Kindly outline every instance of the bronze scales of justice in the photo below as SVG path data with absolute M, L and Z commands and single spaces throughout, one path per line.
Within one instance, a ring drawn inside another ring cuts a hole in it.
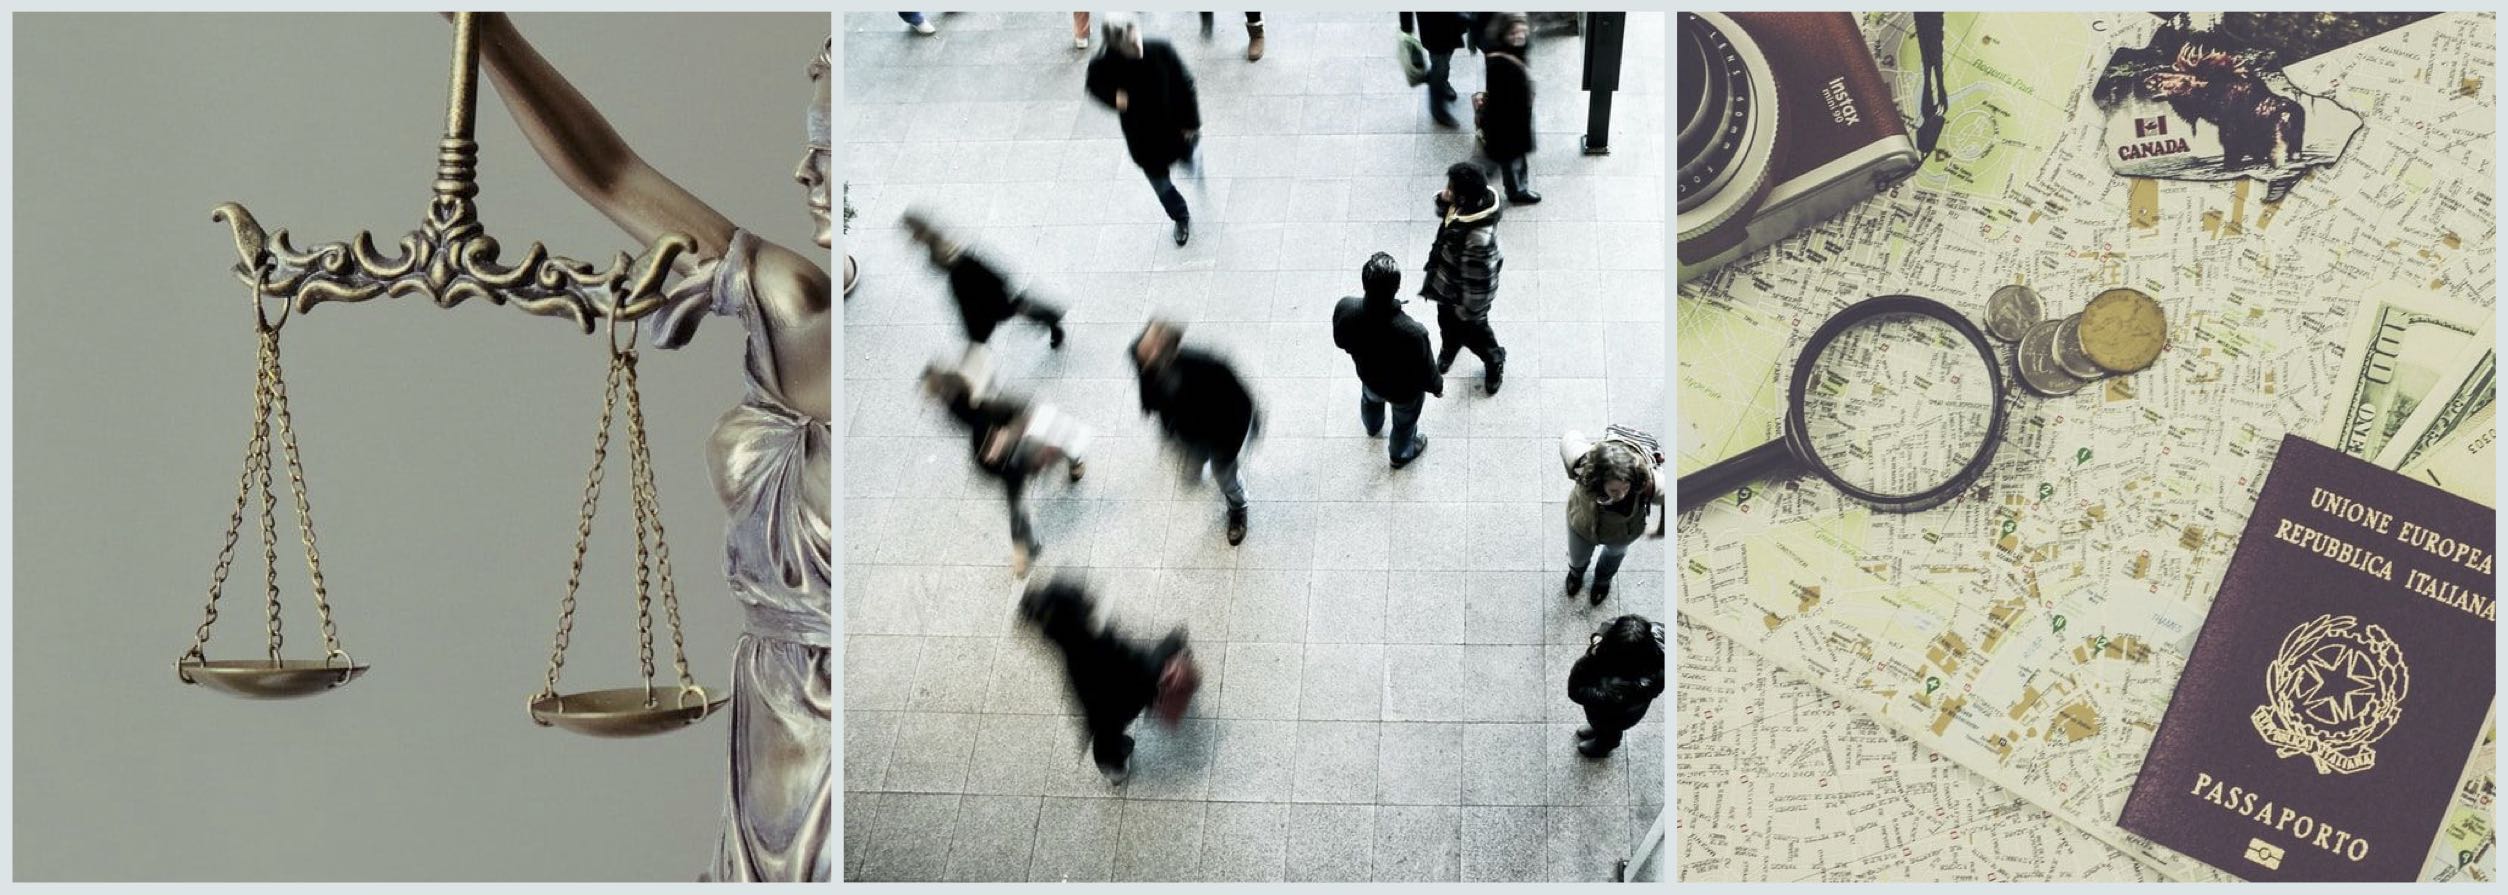
M 696 244 L 683 234 L 664 235 L 633 259 L 621 252 L 607 269 L 549 254 L 536 241 L 512 267 L 499 263 L 500 245 L 484 232 L 476 211 L 474 119 L 479 51 L 472 13 L 456 13 L 448 116 L 426 218 L 417 230 L 401 237 L 396 257 L 382 257 L 369 233 L 300 251 L 290 245 L 285 229 L 269 236 L 241 204 L 222 204 L 211 217 L 230 225 L 241 260 L 232 270 L 250 291 L 259 343 L 253 419 L 235 506 L 212 575 L 204 618 L 174 667 L 181 682 L 247 698 L 291 698 L 326 693 L 367 672 L 341 645 L 331 616 L 280 359 L 280 331 L 292 315 L 322 303 L 420 295 L 448 309 L 475 297 L 542 316 L 567 317 L 590 335 L 599 320 L 606 329 L 610 360 L 592 466 L 583 493 L 578 533 L 544 686 L 527 699 L 533 723 L 599 736 L 634 736 L 674 731 L 697 723 L 729 701 L 696 684 L 689 670 L 638 390 L 635 320 L 661 307 L 673 262 Z M 643 685 L 563 694 L 558 691 L 609 446 L 611 423 L 624 404 L 632 510 L 636 522 L 635 583 Z M 267 658 L 210 660 L 205 652 L 251 494 L 257 485 L 262 497 L 259 515 L 267 592 Z M 320 658 L 282 658 L 271 446 L 274 431 L 285 458 L 325 651 Z M 652 596 L 658 589 L 666 616 L 679 687 L 656 688 Z M 265 298 L 279 303 L 276 319 L 264 307 Z

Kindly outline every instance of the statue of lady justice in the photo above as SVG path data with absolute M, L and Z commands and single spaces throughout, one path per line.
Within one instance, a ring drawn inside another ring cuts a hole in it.
M 729 780 L 724 834 L 704 881 L 830 881 L 831 583 L 829 488 L 831 396 L 830 278 L 813 258 L 756 238 L 641 160 L 589 102 L 530 45 L 505 15 L 480 13 L 475 21 L 480 49 L 497 92 L 537 153 L 572 190 L 642 244 L 674 232 L 691 237 L 698 247 L 678 262 L 683 281 L 663 307 L 642 320 L 643 333 L 659 348 L 684 346 L 706 316 L 737 317 L 745 332 L 746 397 L 718 421 L 709 443 L 709 469 L 728 514 L 725 568 L 731 592 L 746 610 L 746 625 L 733 656 Z M 809 142 L 794 177 L 804 186 L 819 248 L 830 249 L 829 53 L 823 50 L 807 69 L 818 90 L 807 118 Z

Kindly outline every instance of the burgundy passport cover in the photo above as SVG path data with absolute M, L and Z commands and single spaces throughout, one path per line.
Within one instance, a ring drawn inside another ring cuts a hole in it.
M 2294 436 L 2285 438 L 2119 822 L 2122 827 L 2248 880 L 2410 881 L 2416 878 L 2493 696 L 2493 510 Z

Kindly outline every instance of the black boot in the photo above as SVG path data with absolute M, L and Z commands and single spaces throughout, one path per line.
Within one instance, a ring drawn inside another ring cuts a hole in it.
M 1441 375 L 1449 372 L 1452 365 L 1461 351 L 1460 343 L 1449 342 L 1439 351 L 1438 362 L 1438 369 Z
M 1564 584 L 1565 588 L 1565 595 L 1571 598 L 1577 596 L 1582 592 L 1584 584 L 1582 570 L 1571 570 L 1566 575 Z
M 1190 240 L 1190 231 L 1189 220 L 1179 220 L 1174 223 L 1173 237 L 1175 244 L 1180 247 L 1185 246 Z
M 1485 363 L 1485 374 L 1484 381 L 1486 393 L 1493 396 L 1499 392 L 1503 379 L 1503 372 L 1506 355 L 1504 349 L 1498 349 L 1492 358 Z
M 1248 516 L 1246 508 L 1229 508 L 1227 519 L 1227 535 L 1228 543 L 1232 546 L 1240 545 L 1246 535 Z

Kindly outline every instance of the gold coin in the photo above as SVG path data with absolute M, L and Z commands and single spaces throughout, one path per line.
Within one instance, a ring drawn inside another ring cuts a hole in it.
M 2148 367 L 2166 344 L 2166 320 L 2161 306 L 2145 293 L 2130 287 L 2106 290 L 2094 298 L 2080 315 L 2079 339 L 2083 352 L 2098 366 L 2118 374 L 2131 373 Z

